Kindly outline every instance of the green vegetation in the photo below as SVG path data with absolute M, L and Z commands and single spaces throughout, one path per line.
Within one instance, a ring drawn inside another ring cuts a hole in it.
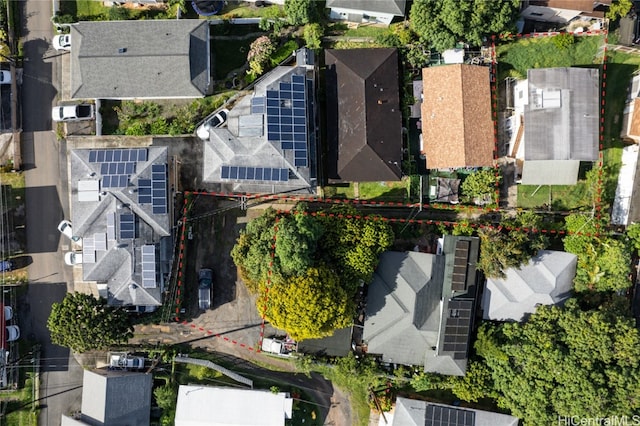
M 370 182 L 350 183 L 347 185 L 331 185 L 323 187 L 325 197 L 330 198 L 343 198 L 364 200 L 387 201 L 393 201 L 402 202 L 407 200 L 408 192 L 409 179 L 403 179 L 402 181 L 396 182 Z
M 214 57 L 213 61 L 214 79 L 218 80 L 222 80 L 228 77 L 231 72 L 239 69 L 246 64 L 246 55 L 249 51 L 251 45 L 257 36 L 239 40 L 235 39 L 231 39 L 217 40 L 212 44 L 212 48 Z
M 327 336 L 353 319 L 355 308 L 353 299 L 360 284 L 369 282 L 377 264 L 379 254 L 392 245 L 393 233 L 388 223 L 373 218 L 361 219 L 356 210 L 348 206 L 335 206 L 324 212 L 307 213 L 305 204 L 299 204 L 289 213 L 279 213 L 272 209 L 266 210 L 263 215 L 251 221 L 241 233 L 231 254 L 243 280 L 251 291 L 258 294 L 258 308 L 274 326 L 285 330 L 292 336 L 299 339 Z M 300 313 L 299 306 L 306 306 Z
M 497 187 L 502 177 L 494 169 L 484 169 L 471 174 L 465 178 L 461 185 L 461 190 L 462 194 L 467 200 L 467 202 L 472 202 L 475 200 L 482 202 L 488 199 L 493 204 L 498 203 L 496 191 Z
M 295 26 L 304 25 L 310 23 L 317 22 L 321 15 L 317 6 L 318 2 L 314 0 L 285 0 L 284 11 L 290 24 Z
M 271 55 L 270 60 L 271 66 L 274 67 L 278 65 L 287 58 L 292 56 L 293 52 L 299 48 L 298 42 L 295 40 L 289 40 L 283 44 L 276 49 Z
M 518 192 L 517 207 L 527 209 L 548 209 L 551 205 L 551 210 L 558 211 L 564 211 L 588 208 L 592 206 L 592 199 L 585 181 L 580 181 L 575 185 L 556 185 L 552 186 L 544 185 L 539 186 L 535 185 L 518 185 Z
M 483 45 L 484 39 L 490 36 L 515 31 L 515 23 L 518 17 L 520 0 L 495 0 L 491 1 L 479 0 L 462 1 L 454 0 L 415 0 L 411 6 L 410 15 L 411 27 L 427 45 L 441 52 L 447 49 L 452 48 L 461 40 L 475 47 Z
M 627 15 L 631 9 L 633 5 L 631 0 L 618 0 L 613 2 L 612 2 L 607 13 L 607 18 L 613 21 Z
M 252 4 L 240 2 L 227 2 L 226 6 L 223 9 L 222 14 L 214 16 L 211 19 L 221 19 L 244 18 L 256 18 L 276 16 L 284 16 L 283 10 L 282 6 L 277 5 L 273 5 L 265 7 L 257 7 Z
M 564 308 L 553 306 L 539 306 L 529 320 L 523 323 L 483 324 L 479 329 L 475 349 L 490 373 L 490 379 L 482 382 L 490 389 L 487 396 L 495 395 L 499 406 L 505 408 L 528 424 L 554 424 L 560 416 L 583 418 L 605 418 L 614 413 L 618 416 L 630 416 L 640 410 L 640 334 L 630 313 L 626 302 L 614 297 L 601 308 L 583 310 L 575 299 L 568 300 Z
M 20 370 L 20 374 L 26 376 L 23 383 L 19 384 L 19 389 L 15 391 L 2 393 L 2 399 L 6 404 L 4 420 L 3 424 L 19 426 L 37 426 L 38 422 L 38 411 L 33 402 L 33 388 L 34 384 L 33 373 L 29 371 L 25 373 Z
M 124 310 L 108 306 L 103 298 L 97 299 L 90 294 L 77 293 L 67 293 L 62 302 L 53 304 L 47 324 L 53 343 L 67 347 L 76 352 L 85 352 L 91 350 L 103 350 L 115 345 L 124 343 L 133 336 L 133 328 L 130 322 L 128 313 Z
M 482 228 L 477 232 L 480 239 L 480 255 L 477 266 L 488 277 L 504 277 L 507 269 L 513 267 L 518 267 L 526 262 L 540 250 L 546 248 L 549 242 L 545 234 L 539 232 L 543 227 L 541 216 L 531 212 L 521 212 L 514 218 L 503 219 L 499 228 Z
M 603 43 L 603 36 L 587 36 L 576 38 L 574 43 L 560 47 L 558 41 L 554 41 L 556 37 L 524 38 L 498 46 L 496 52 L 498 59 L 498 80 L 502 81 L 505 77 L 526 78 L 527 70 L 533 68 L 544 68 L 578 66 L 590 66 L 601 63 L 602 58 L 600 48 Z
M 154 19 L 159 19 L 176 18 L 177 6 L 172 4 L 176 1 L 169 1 L 169 6 L 165 8 L 159 7 L 133 8 L 128 8 L 116 5 L 110 6 L 105 6 L 103 2 L 92 0 L 68 0 L 60 2 L 60 9 L 56 17 L 55 21 L 61 23 L 68 23 L 82 21 L 123 20 Z
M 606 149 L 612 146 L 620 146 L 615 143 L 619 138 L 622 125 L 622 115 L 626 100 L 627 90 L 633 75 L 640 66 L 640 55 L 633 55 L 614 51 L 608 53 L 606 82 L 605 115 L 604 144 Z

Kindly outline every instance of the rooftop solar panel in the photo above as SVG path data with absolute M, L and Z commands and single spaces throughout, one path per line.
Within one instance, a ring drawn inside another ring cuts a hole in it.
M 106 150 L 105 153 L 105 157 L 104 161 L 109 162 L 113 161 L 113 150 Z
M 92 264 L 96 262 L 96 258 L 95 247 L 94 241 L 92 237 L 88 237 L 83 239 L 83 260 L 82 258 L 83 263 Z
M 119 221 L 120 219 L 119 227 L 120 235 L 120 239 L 135 239 L 135 216 L 132 214 L 126 213 L 124 214 L 120 214 Z
M 105 233 L 94 233 L 93 237 L 94 239 L 95 246 L 95 250 L 99 250 L 106 251 L 107 249 L 107 234 Z
M 143 245 L 141 248 L 142 272 L 141 274 L 142 278 L 142 282 L 143 288 L 156 288 L 156 277 L 155 246 L 151 245 Z
M 305 77 L 300 75 L 293 75 L 292 77 L 292 81 L 295 83 L 304 83 L 305 79 Z
M 96 161 L 100 163 L 104 162 L 105 156 L 105 151 L 103 150 L 98 150 L 97 153 L 97 157 Z
M 92 149 L 89 153 L 89 162 L 92 163 L 97 162 L 97 151 L 93 150 Z
M 137 161 L 139 162 L 143 162 L 147 161 L 148 157 L 148 153 L 147 149 L 138 149 L 137 152 Z M 130 156 L 130 160 L 132 160 L 131 158 L 131 154 Z
M 475 412 L 470 410 L 461 409 L 459 408 L 429 404 L 426 406 L 425 417 L 425 426 L 475 426 Z
M 123 150 L 118 149 L 113 151 L 113 161 L 117 162 L 121 161 L 122 151 Z
M 131 150 L 126 149 L 121 151 L 121 161 L 136 161 L 137 159 L 137 150 L 136 153 L 136 158 L 134 158 L 130 159 L 130 156 Z

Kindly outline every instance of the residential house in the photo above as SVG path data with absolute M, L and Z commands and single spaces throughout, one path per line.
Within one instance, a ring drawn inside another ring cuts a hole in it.
M 278 66 L 256 83 L 252 93 L 238 100 L 228 114 L 226 125 L 210 130 L 210 135 L 204 146 L 204 160 L 203 181 L 225 184 L 231 192 L 271 193 L 301 191 L 312 194 L 317 183 L 317 168 L 316 150 L 318 126 L 315 97 L 315 69 L 313 51 L 306 49 L 296 51 L 296 64 L 292 66 Z
M 521 15 L 524 19 L 534 21 L 555 23 L 563 25 L 575 20 L 588 20 L 591 18 L 603 18 L 606 11 L 611 4 L 612 0 L 525 0 L 522 4 L 522 10 Z
M 364 23 L 389 25 L 395 17 L 405 17 L 406 0 L 326 0 L 326 8 L 330 9 L 329 18 L 335 20 L 342 20 L 357 23 Z
M 477 284 L 476 264 L 479 250 L 479 238 L 444 236 L 441 255 L 417 252 L 383 252 L 368 291 L 363 334 L 363 340 L 367 353 L 380 356 L 383 362 L 398 364 L 424 366 L 425 371 L 448 375 L 464 376 L 466 369 L 470 335 L 473 325 Z
M 152 311 L 162 304 L 162 295 L 169 270 L 172 251 L 170 212 L 171 206 L 168 190 L 168 156 L 166 147 L 145 146 L 124 148 L 75 148 L 70 150 L 70 186 L 72 218 L 74 233 L 82 238 L 82 280 L 96 283 L 100 295 L 106 298 L 110 306 L 121 306 L 140 311 Z
M 488 278 L 482 300 L 483 318 L 488 320 L 509 321 L 522 321 L 529 314 L 533 313 L 538 305 L 552 305 L 561 304 L 570 296 L 573 286 L 573 280 L 576 274 L 577 256 L 573 254 L 561 251 L 540 250 L 527 264 L 517 268 L 506 269 L 504 278 Z
M 403 146 L 402 137 L 402 119 L 399 97 L 399 66 L 397 50 L 388 48 L 325 50 L 327 115 L 328 181 L 335 182 L 398 181 L 402 175 L 401 167 Z
M 285 426 L 285 420 L 292 418 L 293 399 L 287 393 L 248 389 L 229 388 L 194 385 L 179 385 L 174 426 L 224 426 L 228 425 L 243 426 Z
M 211 64 L 209 24 L 206 20 L 182 19 L 174 20 L 95 21 L 72 24 L 70 30 L 72 45 L 70 54 L 71 59 L 70 97 L 76 99 L 96 98 L 106 99 L 198 98 L 211 93 Z
M 421 117 L 422 136 L 421 151 L 426 158 L 426 165 L 428 169 L 492 166 L 495 148 L 494 127 L 491 113 L 490 73 L 488 67 L 464 64 L 453 64 L 451 65 L 429 67 L 423 69 L 423 89 Z
M 153 376 L 149 374 L 117 370 L 97 369 L 84 371 L 83 379 L 81 411 L 79 415 L 73 417 L 62 414 L 61 426 L 77 426 L 81 425 L 100 426 L 146 426 L 150 425 L 151 398 L 153 382 Z
M 519 422 L 518 418 L 508 415 L 465 407 L 455 406 L 398 397 L 395 404 L 393 411 L 385 414 L 391 426 L 518 426 Z
M 634 75 L 631 80 L 625 106 L 623 113 L 623 117 L 621 133 L 621 138 L 627 142 L 638 144 L 640 144 L 640 75 Z
M 514 89 L 514 102 L 513 127 L 515 136 L 510 143 L 510 155 L 523 162 L 521 183 L 533 185 L 571 185 L 577 183 L 580 162 L 595 162 L 599 157 L 599 101 L 600 87 L 598 70 L 593 68 L 545 68 L 528 70 L 527 79 L 518 82 Z

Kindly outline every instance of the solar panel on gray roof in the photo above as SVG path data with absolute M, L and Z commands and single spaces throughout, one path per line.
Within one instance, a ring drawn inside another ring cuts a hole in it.
M 136 161 L 137 157 L 137 155 L 136 154 L 136 159 L 130 159 L 130 151 L 132 150 L 125 149 L 121 151 L 121 161 Z
M 135 215 L 128 213 L 120 214 L 120 224 L 119 222 L 120 228 L 120 239 L 135 239 Z
M 156 278 L 155 245 L 144 245 L 141 247 L 142 267 L 142 284 L 143 288 L 156 288 Z
M 89 161 L 90 163 L 94 163 L 97 162 L 97 151 L 93 150 L 92 149 L 89 153 Z
M 96 258 L 95 247 L 94 241 L 92 237 L 87 237 L 83 239 L 83 263 L 92 264 L 96 262 Z
M 97 153 L 97 157 L 96 161 L 100 163 L 104 162 L 105 156 L 105 151 L 103 150 L 98 150 Z
M 105 153 L 105 157 L 104 161 L 106 162 L 110 162 L 113 161 L 113 150 L 106 150 Z
M 167 169 L 166 164 L 153 164 L 152 167 L 151 194 L 152 212 L 155 214 L 167 214 Z
M 305 79 L 305 77 L 300 75 L 293 75 L 292 78 L 292 82 L 297 83 L 304 83 Z
M 467 290 L 467 272 L 469 253 L 470 245 L 470 241 L 466 240 L 458 240 L 456 243 L 454 255 L 454 261 L 452 278 L 451 287 L 453 291 L 463 291 Z
M 122 151 L 123 150 L 117 149 L 113 151 L 113 161 L 118 162 L 120 162 L 121 161 Z
M 449 352 L 453 352 L 454 359 L 465 359 L 467 355 L 469 338 L 472 320 L 473 300 L 467 299 L 450 299 L 448 303 L 448 314 L 445 320 L 444 337 L 444 341 L 443 350 Z
M 137 161 L 139 162 L 143 162 L 147 161 L 148 157 L 148 150 L 146 149 L 138 149 L 137 152 Z
M 93 238 L 94 238 L 95 246 L 95 250 L 99 250 L 106 251 L 107 249 L 107 234 L 105 233 L 94 233 Z
M 428 404 L 425 411 L 425 426 L 475 426 L 475 411 L 467 410 L 453 407 L 447 407 L 438 405 Z
M 115 213 L 108 213 L 106 214 L 107 226 L 107 238 L 112 241 L 116 240 L 115 233 Z

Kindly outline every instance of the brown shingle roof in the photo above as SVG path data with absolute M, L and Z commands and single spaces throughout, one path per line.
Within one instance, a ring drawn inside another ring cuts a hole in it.
M 328 175 L 330 181 L 337 182 L 395 181 L 401 178 L 400 164 L 402 159 L 402 120 L 399 101 L 399 72 L 397 49 L 350 49 L 348 50 L 325 50 L 326 74 Z
M 422 128 L 423 134 L 423 154 L 427 155 L 427 169 L 453 168 L 469 166 L 492 166 L 494 156 L 494 127 L 491 115 L 491 102 L 489 69 L 483 66 L 456 64 L 451 65 L 423 68 L 423 77 Z
M 564 0 L 534 0 L 529 2 L 532 5 L 544 6 L 549 7 L 562 9 L 577 10 L 588 13 L 593 12 L 596 8 L 593 6 L 604 5 L 611 5 L 611 0 Z
M 628 136 L 637 138 L 640 137 L 640 98 L 635 98 L 633 101 L 633 111 L 631 115 L 631 122 L 629 128 Z

